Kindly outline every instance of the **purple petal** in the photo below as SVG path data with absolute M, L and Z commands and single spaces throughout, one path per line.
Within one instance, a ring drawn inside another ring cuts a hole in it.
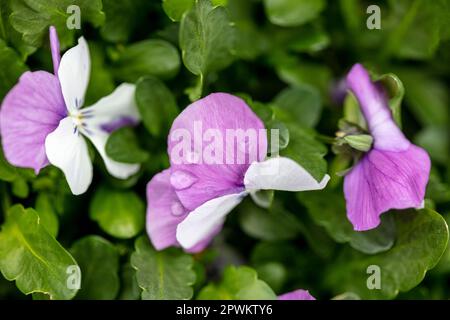
M 60 45 L 57 32 L 55 27 L 54 26 L 50 26 L 49 30 L 50 40 L 51 51 L 54 70 L 54 74 L 57 76 L 61 57 L 60 54 Z
M 191 211 L 208 200 L 232 193 L 239 193 L 244 190 L 243 177 L 252 161 L 261 161 L 265 158 L 267 151 L 267 139 L 263 123 L 242 99 L 226 93 L 215 93 L 193 103 L 186 108 L 174 121 L 168 139 L 168 149 L 172 171 L 171 183 L 184 206 Z M 225 143 L 227 129 L 242 129 L 244 133 L 248 128 L 255 134 L 256 139 L 250 142 L 232 145 Z M 211 162 L 210 154 L 212 142 L 216 140 L 222 142 L 222 146 L 217 148 L 217 163 Z M 185 141 L 191 144 L 185 150 L 180 152 L 180 135 L 187 134 Z M 206 139 L 202 144 L 202 138 L 206 131 L 211 134 L 212 130 L 221 137 Z
M 347 86 L 355 95 L 360 105 L 363 114 L 367 122 L 370 132 L 374 139 L 374 147 L 380 150 L 397 151 L 406 150 L 409 146 L 410 142 L 405 137 L 394 121 L 385 96 L 381 90 L 372 82 L 368 73 L 361 64 L 355 64 L 347 76 Z
M 44 71 L 38 71 L 36 72 L 27 72 L 22 75 L 17 85 L 11 89 L 3 101 L 0 113 L 0 132 L 2 139 L 3 148 L 6 159 L 15 166 L 20 167 L 34 168 L 37 174 L 42 168 L 49 164 L 45 152 L 45 140 L 48 134 L 52 132 L 57 128 L 59 123 L 67 114 L 59 82 L 56 76 Z
M 278 295 L 278 300 L 317 300 L 308 292 L 310 291 L 306 290 L 299 289 L 294 291 L 283 294 L 279 296 Z
M 171 246 L 179 246 L 176 237 L 176 227 L 187 217 L 188 213 L 179 200 L 175 192 L 170 183 L 170 169 L 167 169 L 154 176 L 147 186 L 147 201 L 148 205 L 146 226 L 148 234 L 154 247 L 158 250 L 161 250 Z M 186 251 L 193 253 L 201 251 L 210 243 L 213 238 L 221 229 L 220 227 L 194 247 Z
M 133 126 L 137 125 L 139 121 L 132 117 L 128 116 L 123 116 L 123 117 L 113 120 L 112 122 L 101 125 L 101 129 L 106 132 L 108 133 L 112 133 L 112 132 L 125 126 Z
M 378 226 L 380 222 L 379 215 L 391 209 L 401 209 L 421 207 L 423 202 L 431 165 L 429 156 L 424 150 L 411 143 L 407 150 L 398 152 L 373 149 L 367 153 L 355 167 L 344 178 L 344 190 L 346 201 L 348 217 L 356 231 L 362 231 L 372 229 Z

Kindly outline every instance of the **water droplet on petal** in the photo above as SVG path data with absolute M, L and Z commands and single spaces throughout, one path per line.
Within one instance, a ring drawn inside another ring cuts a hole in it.
M 182 170 L 176 170 L 176 171 L 172 173 L 170 178 L 170 182 L 173 188 L 177 190 L 182 190 L 188 188 L 194 184 L 198 179 L 196 176 L 186 171 Z
M 171 206 L 171 211 L 172 215 L 177 216 L 182 216 L 185 212 L 184 208 L 180 202 L 176 201 Z

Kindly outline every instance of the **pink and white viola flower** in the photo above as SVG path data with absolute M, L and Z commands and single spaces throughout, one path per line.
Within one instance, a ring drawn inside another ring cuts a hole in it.
M 373 146 L 352 169 L 344 178 L 344 189 L 348 217 L 356 231 L 362 231 L 376 228 L 380 222 L 380 215 L 391 209 L 422 208 L 431 165 L 430 159 L 426 151 L 410 142 L 398 127 L 394 121 L 385 95 L 376 84 L 372 82 L 368 73 L 361 64 L 355 64 L 347 76 L 347 85 L 356 97 L 373 139 Z
M 266 131 L 263 123 L 242 99 L 226 93 L 214 93 L 189 105 L 174 121 L 169 134 L 168 149 L 171 167 L 159 173 L 152 178 L 147 187 L 147 232 L 155 248 L 160 250 L 170 246 L 180 246 L 189 252 L 197 252 L 203 250 L 221 229 L 227 215 L 248 195 L 260 190 L 273 190 L 296 191 L 324 189 L 330 177 L 326 174 L 319 183 L 305 169 L 291 159 L 279 156 L 266 159 L 268 144 Z M 235 139 L 230 145 L 225 137 L 231 137 L 230 132 L 249 135 L 243 140 Z M 249 139 L 254 131 L 256 139 Z M 205 140 L 199 142 L 198 136 Z
M 12 88 L 3 101 L 0 112 L 0 131 L 5 157 L 11 164 L 18 167 L 33 168 L 37 175 L 43 167 L 51 164 L 61 169 L 64 173 L 72 193 L 76 195 L 84 193 L 92 182 L 93 170 L 85 137 L 91 141 L 103 159 L 108 172 L 115 177 L 124 179 L 139 171 L 139 165 L 119 163 L 109 158 L 105 151 L 105 145 L 111 131 L 124 125 L 138 123 L 139 116 L 134 99 L 135 86 L 131 84 L 122 84 L 111 94 L 89 107 L 82 108 L 90 74 L 90 59 L 88 45 L 82 36 L 78 41 L 78 45 L 68 50 L 61 58 L 57 33 L 55 27 L 50 27 L 50 39 L 54 74 L 44 71 L 26 72 L 21 76 L 18 84 Z
M 309 292 L 308 290 L 299 289 L 297 290 L 282 294 L 283 295 L 278 296 L 278 300 L 316 300 Z

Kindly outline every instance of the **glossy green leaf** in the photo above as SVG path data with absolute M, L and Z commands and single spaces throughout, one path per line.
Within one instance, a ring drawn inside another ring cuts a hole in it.
M 302 126 L 310 127 L 314 127 L 319 121 L 322 109 L 322 104 L 320 94 L 313 86 L 302 85 L 304 86 L 298 86 L 285 89 L 278 94 L 273 102 L 276 118 L 285 122 L 294 122 Z
M 78 289 L 72 289 L 68 286 L 70 273 L 66 273 L 71 266 L 77 266 L 76 262 L 70 254 L 49 234 L 44 226 L 40 222 L 38 214 L 32 209 L 25 209 L 20 205 L 15 205 L 9 210 L 6 222 L 3 224 L 0 234 L 0 269 L 4 277 L 8 280 L 15 280 L 19 290 L 26 294 L 37 292 L 43 293 L 47 295 L 52 299 L 71 299 L 76 293 Z
M 40 219 L 40 223 L 45 227 L 47 231 L 51 236 L 56 237 L 58 233 L 59 227 L 59 222 L 58 217 L 50 196 L 46 193 L 40 193 L 37 198 L 35 205 L 35 209 L 38 214 Z
M 170 43 L 166 41 L 157 39 L 152 39 L 134 43 L 126 47 L 120 54 L 119 58 L 115 61 L 113 70 L 116 77 L 120 80 L 135 83 L 141 76 L 152 75 L 164 79 L 172 78 L 177 74 L 180 66 L 180 58 L 177 49 Z
M 340 243 L 348 243 L 354 248 L 362 252 L 369 254 L 373 254 L 388 250 L 394 245 L 396 235 L 394 222 L 390 213 L 383 215 L 381 225 L 375 229 L 369 231 L 361 232 L 354 231 L 353 228 L 346 215 L 345 202 L 343 194 L 332 190 L 323 190 L 321 191 L 298 193 L 297 196 L 301 203 L 306 207 L 311 218 L 319 225 L 325 228 L 329 235 L 336 241 Z
M 108 139 L 105 148 L 106 154 L 112 159 L 119 162 L 132 164 L 146 162 L 149 158 L 149 153 L 142 149 L 138 144 L 137 138 L 132 128 L 128 127 L 123 127 L 113 132 Z
M 136 276 L 139 286 L 142 290 L 142 300 L 173 300 L 188 299 L 192 298 L 193 292 L 192 286 L 196 277 L 193 268 L 193 261 L 192 257 L 177 250 L 167 250 L 159 252 L 152 248 L 148 239 L 146 236 L 142 236 L 136 240 L 135 247 L 135 251 L 131 257 L 131 264 L 136 270 Z
M 144 227 L 144 204 L 140 197 L 132 191 L 123 191 L 102 186 L 95 193 L 90 205 L 90 217 L 99 223 L 100 227 L 107 233 L 117 238 L 126 239 L 136 236 Z
M 233 57 L 232 52 L 234 48 L 235 36 L 235 29 L 233 28 L 226 9 L 221 6 L 214 7 L 209 0 L 197 0 L 192 9 L 183 16 L 180 26 L 180 34 L 179 39 L 184 64 L 189 71 L 200 78 L 197 89 L 194 93 L 198 94 L 206 74 L 223 69 L 233 61 Z M 192 99 L 195 94 L 191 94 Z
M 266 283 L 259 279 L 255 270 L 245 266 L 238 267 L 230 266 L 225 269 L 222 281 L 217 284 L 210 284 L 201 290 L 198 297 L 199 300 L 272 300 L 276 299 L 276 295 Z
M 48 38 L 48 28 L 53 25 L 57 29 L 62 48 L 66 48 L 74 42 L 75 33 L 76 29 L 68 27 L 68 23 L 75 19 L 76 11 L 69 10 L 71 6 L 77 6 L 80 14 L 81 23 L 88 22 L 97 27 L 101 25 L 104 21 L 104 14 L 102 11 L 102 0 L 15 0 L 11 2 L 12 12 L 10 19 L 10 23 L 17 31 L 21 33 L 24 41 L 33 46 L 40 46 L 43 40 Z
M 419 284 L 425 276 L 426 272 L 434 267 L 441 257 L 448 243 L 448 228 L 444 219 L 437 213 L 429 209 L 415 210 L 411 209 L 407 211 L 394 213 L 398 237 L 395 244 L 389 251 L 369 256 L 350 250 L 344 251 L 334 266 L 329 268 L 326 274 L 326 283 L 333 286 L 335 293 L 346 291 L 354 292 L 363 299 L 390 299 L 396 297 L 399 293 L 410 290 Z M 366 271 L 369 266 L 379 266 L 381 280 L 379 289 L 369 290 L 367 284 L 368 278 L 375 273 Z
M 70 251 L 73 256 L 77 261 L 81 270 L 82 275 L 81 287 L 76 296 L 77 299 L 91 300 L 110 300 L 115 298 L 118 293 L 120 284 L 118 272 L 119 272 L 119 252 L 110 242 L 98 236 L 87 236 L 74 243 Z
M 285 27 L 296 26 L 304 24 L 316 18 L 325 7 L 325 0 L 264 0 L 264 2 L 266 13 L 270 21 L 274 24 Z
M 139 300 L 141 296 L 141 290 L 138 285 L 136 277 L 136 271 L 129 262 L 122 266 L 120 276 L 121 274 L 121 289 L 119 294 L 118 299 L 123 300 Z
M 144 124 L 148 131 L 153 135 L 167 135 L 170 126 L 175 118 L 178 114 L 178 107 L 174 96 L 167 86 L 162 82 L 156 78 L 152 77 L 146 77 L 139 80 L 136 86 L 136 102 Z

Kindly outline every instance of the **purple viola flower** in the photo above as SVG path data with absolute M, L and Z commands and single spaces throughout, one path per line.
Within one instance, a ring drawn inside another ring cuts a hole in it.
M 148 208 L 147 213 L 147 231 L 154 246 L 158 249 L 180 245 L 189 252 L 201 251 L 221 229 L 227 215 L 248 194 L 252 195 L 259 190 L 275 190 L 298 191 L 323 189 L 330 178 L 327 174 L 319 183 L 303 168 L 293 160 L 283 157 L 266 158 L 268 145 L 267 134 L 263 123 L 242 99 L 226 93 L 214 93 L 189 105 L 175 120 L 170 131 L 168 141 L 168 150 L 171 167 L 153 177 L 147 187 Z
M 78 41 L 78 45 L 69 50 L 60 58 L 59 43 L 55 27 L 50 27 L 50 40 L 54 74 L 45 71 L 27 72 L 22 75 L 17 85 L 11 89 L 3 101 L 0 112 L 0 131 L 5 157 L 10 163 L 18 167 L 34 168 L 36 174 L 50 163 L 63 171 L 73 194 L 80 194 L 86 191 L 92 180 L 93 170 L 85 138 L 90 140 L 99 152 L 105 163 L 108 172 L 115 177 L 125 179 L 139 170 L 139 164 L 125 164 L 114 161 L 106 155 L 105 146 L 110 131 L 102 129 L 120 122 L 120 119 L 132 120 L 136 123 L 140 120 L 134 100 L 135 85 L 122 84 L 113 93 L 87 108 L 82 108 L 90 74 L 90 61 L 88 45 L 82 36 Z
M 423 207 L 425 191 L 430 171 L 430 159 L 426 151 L 410 142 L 404 135 L 394 121 L 385 94 L 372 82 L 368 73 L 361 64 L 355 64 L 347 76 L 347 87 L 353 92 L 357 99 L 373 139 L 373 146 L 352 169 L 344 178 L 344 189 L 348 217 L 356 231 L 362 231 L 372 229 L 379 225 L 381 214 L 391 209 L 419 208 Z
M 278 295 L 278 300 L 316 300 L 309 292 L 308 290 L 299 289 L 294 291 L 283 294 L 279 296 Z

